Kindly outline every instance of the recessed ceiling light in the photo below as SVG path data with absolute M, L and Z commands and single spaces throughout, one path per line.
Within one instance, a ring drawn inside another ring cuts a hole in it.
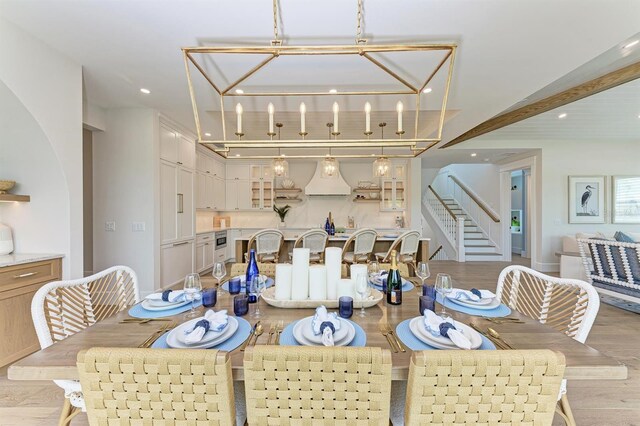
M 477 155 L 477 153 L 471 153 L 471 157 L 476 157 Z
M 206 132 L 204 135 L 208 137 L 212 136 L 211 135 L 211 133 Z
M 640 118 L 640 114 L 639 113 L 638 118 Z
M 563 119 L 567 117 L 567 113 L 562 113 L 558 115 L 558 117 L 559 119 Z
M 331 89 L 330 88 L 329 93 L 334 94 L 336 94 L 338 92 L 337 89 Z
M 630 48 L 640 43 L 640 40 L 635 40 L 625 45 L 623 48 L 626 49 Z
M 424 89 L 423 92 L 424 93 L 428 93 L 432 92 L 432 88 L 428 87 Z
M 237 94 L 244 94 L 244 91 L 241 89 L 236 89 L 235 92 Z
M 149 94 L 152 92 L 148 89 L 144 88 L 140 88 L 140 92 L 144 94 Z

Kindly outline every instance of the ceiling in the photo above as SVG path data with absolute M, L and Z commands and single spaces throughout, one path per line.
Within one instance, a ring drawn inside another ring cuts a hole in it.
M 551 1 L 529 0 L 512 1 L 504 0 L 400 0 L 396 1 L 364 0 L 364 36 L 372 43 L 399 42 L 454 42 L 459 44 L 449 104 L 454 113 L 448 118 L 443 137 L 444 143 L 519 102 L 637 33 L 640 0 L 567 0 Z M 187 46 L 268 44 L 273 37 L 271 1 L 266 0 L 170 1 L 88 0 L 0 0 L 0 15 L 41 39 L 83 66 L 85 96 L 89 102 L 105 108 L 145 106 L 155 108 L 190 128 L 194 127 L 180 48 Z M 355 36 L 356 0 L 280 0 L 281 34 L 287 44 L 352 44 Z M 342 63 L 327 57 L 327 64 L 314 66 L 309 74 L 292 73 L 293 67 L 275 69 L 280 76 L 301 84 L 312 78 L 312 83 L 322 87 L 341 77 Z M 379 84 L 374 72 L 355 70 L 336 84 Z M 394 101 L 384 102 L 371 99 L 374 110 L 381 118 L 392 115 Z M 318 104 L 315 108 L 318 132 L 329 115 L 328 105 Z M 260 134 L 264 120 L 250 123 L 247 116 L 244 127 Z M 341 103 L 341 110 L 361 111 L 363 102 Z M 247 102 L 245 111 L 264 111 L 264 104 Z M 297 102 L 281 105 L 283 111 L 297 111 Z M 347 120 L 344 126 L 356 126 L 358 114 Z M 150 89 L 152 94 L 144 95 L 138 91 L 142 87 Z M 295 126 L 294 115 L 282 117 Z M 238 71 L 252 63 L 236 63 Z M 442 155 L 433 148 L 424 155 Z M 577 110 L 567 116 L 567 122 L 578 114 Z

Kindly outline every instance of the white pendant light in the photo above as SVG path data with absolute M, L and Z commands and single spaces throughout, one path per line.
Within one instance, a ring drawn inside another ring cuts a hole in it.
M 289 177 L 289 166 L 288 162 L 283 156 L 274 158 L 272 162 L 272 166 L 273 172 L 276 177 Z
M 324 178 L 337 178 L 338 174 L 338 163 L 336 159 L 332 157 L 328 156 L 322 161 L 322 171 L 321 176 Z
M 373 166 L 373 173 L 374 177 L 379 177 L 377 178 L 385 177 L 389 177 L 391 168 L 390 160 L 386 157 L 380 157 L 374 161 Z

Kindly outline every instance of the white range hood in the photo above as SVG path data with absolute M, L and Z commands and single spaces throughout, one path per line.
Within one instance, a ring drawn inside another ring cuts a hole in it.
M 321 161 L 318 161 L 315 173 L 311 180 L 305 188 L 305 194 L 311 196 L 342 196 L 351 194 L 351 188 L 342 177 L 338 168 L 337 176 L 328 178 L 322 177 Z

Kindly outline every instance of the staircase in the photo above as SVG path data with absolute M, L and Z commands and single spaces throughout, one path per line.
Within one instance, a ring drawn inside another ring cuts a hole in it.
M 456 217 L 464 219 L 464 244 L 465 261 L 496 261 L 501 260 L 502 255 L 497 248 L 487 237 L 471 218 L 466 214 L 454 199 L 450 198 L 443 198 L 442 201 Z

